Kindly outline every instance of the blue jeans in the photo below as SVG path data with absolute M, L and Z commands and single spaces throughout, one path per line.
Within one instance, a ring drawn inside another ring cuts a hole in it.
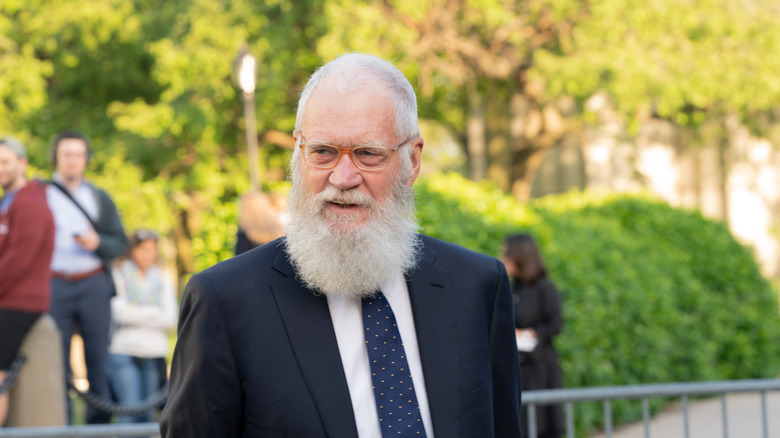
M 49 312 L 55 321 L 62 336 L 63 363 L 66 376 L 71 373 L 70 363 L 71 339 L 77 327 L 84 343 L 84 355 L 89 385 L 89 391 L 108 400 L 110 394 L 106 376 L 109 330 L 111 315 L 110 301 L 113 288 L 109 273 L 104 271 L 86 279 L 73 281 L 57 278 L 52 279 L 51 303 Z M 86 423 L 91 424 L 110 423 L 111 414 L 88 405 L 86 411 Z M 72 404 L 65 391 L 69 423 L 73 424 Z
M 109 354 L 107 374 L 110 386 L 119 404 L 127 405 L 136 405 L 152 395 L 159 389 L 161 379 L 160 372 L 159 359 L 136 358 L 129 355 Z M 120 423 L 140 423 L 153 421 L 151 412 L 145 412 L 134 416 L 119 415 L 116 420 Z

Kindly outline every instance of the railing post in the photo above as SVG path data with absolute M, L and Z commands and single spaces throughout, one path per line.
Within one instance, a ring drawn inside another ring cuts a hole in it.
M 573 413 L 573 406 L 572 402 L 566 402 L 565 405 L 566 424 L 566 428 L 567 438 L 575 438 L 574 420 Z
M 642 407 L 643 421 L 645 436 L 645 438 L 650 438 L 650 430 L 649 426 L 650 422 L 650 415 L 649 400 L 645 396 L 642 400 Z
M 538 434 L 536 420 L 536 406 L 533 404 L 529 404 L 527 411 L 528 414 L 527 421 L 529 432 L 529 438 L 538 438 Z
M 762 390 L 761 393 L 762 418 L 763 428 L 763 437 L 768 438 L 768 428 L 767 413 L 766 390 Z
M 722 421 L 723 423 L 723 434 L 724 438 L 728 438 L 728 428 L 727 409 L 726 394 L 725 392 L 721 394 Z
M 683 420 L 684 426 L 684 434 L 685 438 L 690 438 L 689 429 L 689 424 L 688 401 L 688 397 L 685 393 L 682 397 Z
M 612 438 L 612 409 L 611 400 L 607 399 L 603 401 L 604 405 L 604 414 L 605 430 L 606 438 Z

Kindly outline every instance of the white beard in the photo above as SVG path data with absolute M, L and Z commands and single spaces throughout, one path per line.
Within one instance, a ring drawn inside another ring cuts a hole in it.
M 414 216 L 414 191 L 401 182 L 404 172 L 398 178 L 391 194 L 381 205 L 369 196 L 356 190 L 342 190 L 331 186 L 319 194 L 311 195 L 306 193 L 301 180 L 299 167 L 294 164 L 292 168 L 293 186 L 289 196 L 285 217 L 286 247 L 291 262 L 298 276 L 308 288 L 318 292 L 356 298 L 373 295 L 395 275 L 408 272 L 416 266 L 419 259 L 420 242 L 417 236 L 418 225 Z M 326 217 L 325 205 L 331 200 L 360 205 L 369 215 L 363 226 L 345 227 L 351 218 L 347 215 L 341 216 L 338 221 L 329 221 Z

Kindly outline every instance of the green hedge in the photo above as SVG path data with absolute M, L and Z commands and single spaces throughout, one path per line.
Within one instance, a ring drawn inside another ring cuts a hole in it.
M 777 376 L 780 365 L 780 320 L 775 292 L 760 274 L 751 252 L 735 240 L 723 224 L 705 219 L 699 213 L 673 208 L 649 196 L 576 193 L 544 198 L 524 205 L 488 183 L 473 183 L 455 174 L 434 174 L 422 178 L 415 186 L 418 193 L 418 213 L 424 233 L 491 255 L 498 255 L 505 235 L 524 230 L 537 237 L 553 279 L 564 295 L 564 332 L 557 338 L 566 387 L 765 377 Z M 173 233 L 179 220 L 174 213 L 197 201 L 197 216 L 186 217 L 193 234 L 181 237 L 190 241 L 196 272 L 232 255 L 235 236 L 235 194 L 245 191 L 237 172 L 216 173 L 194 169 L 191 181 L 143 180 L 141 173 L 118 156 L 103 162 L 94 179 L 113 194 L 129 230 L 139 226 L 153 227 L 164 234 Z M 599 403 L 577 404 L 575 412 L 578 432 L 586 432 L 600 425 L 603 417 Z M 619 402 L 612 406 L 616 423 L 637 419 L 642 412 L 637 402 Z M 652 401 L 654 410 L 660 407 L 662 400 Z M 183 272 L 183 285 L 190 272 Z
M 523 205 L 488 184 L 470 182 L 455 174 L 435 174 L 421 180 L 417 186 L 420 218 L 424 233 L 460 244 L 485 254 L 498 255 L 504 235 L 524 230 L 537 237 L 552 278 L 562 292 L 564 303 L 564 331 L 557 339 L 566 387 L 575 387 L 685 381 L 775 377 L 780 369 L 780 320 L 776 293 L 761 275 L 750 250 L 737 242 L 724 224 L 703 218 L 699 213 L 673 207 L 648 195 L 619 195 L 576 193 L 548 197 Z M 576 406 L 577 430 L 587 431 L 602 424 L 601 404 L 587 403 Z M 634 420 L 642 415 L 638 402 L 618 402 L 612 407 L 616 423 Z M 653 400 L 655 410 L 663 401 Z

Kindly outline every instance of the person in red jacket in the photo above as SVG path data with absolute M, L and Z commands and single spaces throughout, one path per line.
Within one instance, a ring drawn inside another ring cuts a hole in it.
M 4 380 L 25 336 L 41 314 L 47 312 L 50 300 L 51 274 L 50 265 L 54 244 L 54 219 L 47 205 L 46 186 L 37 181 L 28 182 L 25 175 L 28 162 L 24 146 L 14 137 L 0 138 L 0 186 L 4 192 L 0 204 L 0 334 L 0 383 Z M 8 392 L 0 393 L 0 427 L 5 423 L 9 402 Z

